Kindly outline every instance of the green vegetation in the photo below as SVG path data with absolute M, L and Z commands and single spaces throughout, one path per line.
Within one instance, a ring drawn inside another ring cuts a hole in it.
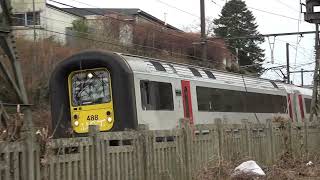
M 263 69 L 262 64 L 264 60 L 264 50 L 258 46 L 265 41 L 263 37 L 259 37 L 247 39 L 230 39 L 236 37 L 256 36 L 260 35 L 257 29 L 258 26 L 255 21 L 255 18 L 252 13 L 247 7 L 244 1 L 240 0 L 231 0 L 226 3 L 221 12 L 220 18 L 213 20 L 216 27 L 214 30 L 215 35 L 221 37 L 225 38 L 227 45 L 231 52 L 238 55 L 239 65 L 242 66 L 247 66 L 245 69 L 246 72 L 254 74 L 261 75 Z

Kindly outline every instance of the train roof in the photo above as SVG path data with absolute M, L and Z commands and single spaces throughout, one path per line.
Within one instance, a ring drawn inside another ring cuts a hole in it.
M 304 95 L 312 97 L 312 89 L 303 88 L 296 86 L 274 81 L 267 79 L 260 78 L 248 75 L 234 73 L 202 67 L 197 66 L 193 65 L 176 63 L 154 58 L 145 57 L 127 54 L 117 53 L 123 58 L 127 61 L 131 68 L 134 73 L 148 74 L 176 78 L 187 79 L 212 83 L 224 84 L 232 86 L 244 87 L 248 89 L 259 89 L 265 91 L 275 92 L 284 91 L 288 93 L 293 93 L 297 91 Z

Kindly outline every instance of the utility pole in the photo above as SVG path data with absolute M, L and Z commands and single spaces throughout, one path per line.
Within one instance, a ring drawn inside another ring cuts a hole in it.
M 315 45 L 316 58 L 315 63 L 316 61 L 315 67 L 313 83 L 313 93 L 312 97 L 309 121 L 313 121 L 313 116 L 318 114 L 317 109 L 318 108 L 316 108 L 319 103 L 319 66 L 320 62 L 319 41 L 319 32 L 320 16 L 320 12 L 316 12 L 317 8 L 315 8 L 320 6 L 320 1 L 318 0 L 306 0 L 306 11 L 304 14 L 304 18 L 306 22 L 312 23 L 316 25 Z
M 201 20 L 201 39 L 202 55 L 202 59 L 203 61 L 207 60 L 207 40 L 206 36 L 205 15 L 205 4 L 204 0 L 200 0 L 200 4 Z
M 302 67 L 301 72 L 301 87 L 305 86 L 304 85 L 304 69 Z
M 289 43 L 286 43 L 286 58 L 287 62 L 286 66 L 287 74 L 287 83 L 290 84 L 290 64 L 289 49 Z
M 319 76 L 319 65 L 320 61 L 319 56 L 319 25 L 320 24 L 316 23 L 316 32 L 315 43 L 316 57 L 316 61 L 314 74 L 313 81 L 313 92 L 311 104 L 311 112 L 309 120 L 312 121 L 313 119 L 313 117 L 316 113 L 316 105 L 318 102 L 318 96 Z

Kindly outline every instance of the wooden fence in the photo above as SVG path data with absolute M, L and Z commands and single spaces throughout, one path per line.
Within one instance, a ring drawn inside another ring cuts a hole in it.
M 250 157 L 262 164 L 271 164 L 278 159 L 281 154 L 288 152 L 297 157 L 315 153 L 320 149 L 320 126 L 316 124 L 274 124 L 270 122 L 266 124 L 252 124 L 245 122 L 241 124 L 223 124 L 219 118 L 214 124 L 206 125 L 198 125 L 194 127 L 190 127 L 185 124 L 185 128 L 171 130 L 151 131 L 147 130 L 103 133 L 97 132 L 96 127 L 90 127 L 89 137 L 83 137 L 63 139 L 52 139 L 44 146 L 36 142 L 31 143 L 27 141 L 15 142 L 4 142 L 0 144 L 0 179 L 25 180 L 33 179 L 38 180 L 69 180 L 73 179 L 86 180 L 128 180 L 135 179 L 140 180 L 161 179 L 192 179 L 196 172 L 209 163 L 217 163 L 222 160 L 234 160 L 245 157 Z

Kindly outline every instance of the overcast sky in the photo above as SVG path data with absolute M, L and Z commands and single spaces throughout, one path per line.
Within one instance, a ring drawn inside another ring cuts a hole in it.
M 164 21 L 165 15 L 168 23 L 179 28 L 184 29 L 200 24 L 199 15 L 200 17 L 200 0 L 114 0 L 92 0 L 88 1 L 82 0 L 56 0 L 58 1 L 78 7 L 107 8 L 138 8 Z M 304 22 L 303 14 L 300 14 L 300 9 L 299 0 L 269 0 L 265 1 L 259 0 L 245 0 L 249 8 L 253 13 L 259 26 L 259 30 L 261 34 L 279 33 L 305 31 L 312 31 L 315 29 L 315 25 Z M 277 66 L 286 64 L 286 52 L 285 50 L 286 42 L 290 43 L 290 63 L 293 70 L 299 70 L 303 68 L 307 70 L 314 70 L 314 63 L 309 65 L 301 66 L 302 64 L 314 62 L 314 34 L 312 35 L 305 35 L 301 39 L 296 36 L 290 36 L 276 37 L 274 48 L 274 56 L 275 64 L 268 63 L 271 61 L 271 53 L 268 38 L 262 46 L 266 53 L 265 67 Z M 206 15 L 209 20 L 218 17 L 222 8 L 226 1 L 224 0 L 205 0 L 206 8 Z M 263 75 L 263 77 L 273 79 L 282 79 L 273 71 L 269 71 Z M 311 84 L 313 75 L 312 73 L 305 73 L 305 84 Z M 291 77 L 295 84 L 300 85 L 300 74 L 295 74 L 295 76 Z M 270 41 L 273 42 L 274 38 L 270 37 Z M 282 70 L 285 74 L 285 69 Z

